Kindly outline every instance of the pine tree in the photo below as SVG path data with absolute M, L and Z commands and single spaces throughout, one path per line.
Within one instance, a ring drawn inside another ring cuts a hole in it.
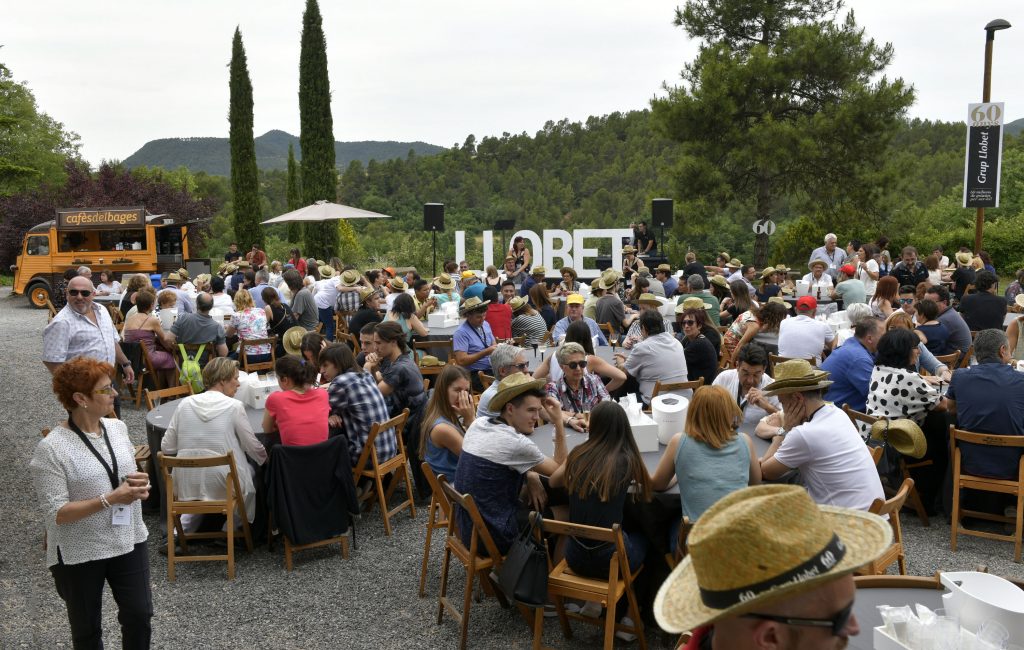
M 254 243 L 263 248 L 265 244 L 260 205 L 258 175 L 253 130 L 253 91 L 247 67 L 246 56 L 240 31 L 237 27 L 233 39 L 230 73 L 229 135 L 231 155 L 231 183 L 233 199 L 233 227 L 241 250 L 248 250 Z
M 302 205 L 301 190 L 298 167 L 294 155 L 294 148 L 292 144 L 289 144 L 288 160 L 287 165 L 287 207 L 288 211 L 293 211 L 299 209 Z M 294 221 L 288 223 L 287 236 L 290 244 L 297 245 L 302 239 L 303 230 L 301 222 Z
M 316 0 L 307 0 L 303 18 L 300 59 L 299 86 L 301 169 L 303 204 L 310 205 L 320 200 L 335 201 L 337 180 L 332 112 L 325 39 L 320 11 Z M 326 259 L 339 253 L 339 230 L 352 227 L 343 220 L 341 228 L 333 222 L 307 223 L 304 227 L 304 255 Z
M 676 12 L 675 22 L 693 38 L 702 40 L 697 58 L 683 69 L 681 86 L 668 89 L 668 97 L 652 101 L 653 115 L 669 137 L 681 143 L 681 158 L 676 170 L 679 195 L 689 204 L 682 211 L 700 217 L 712 217 L 728 201 L 741 200 L 754 207 L 754 219 L 768 219 L 784 197 L 800 196 L 804 209 L 819 216 L 842 216 L 847 225 L 874 212 L 878 192 L 897 180 L 876 172 L 884 167 L 887 146 L 913 99 L 913 90 L 898 79 L 890 81 L 882 75 L 894 55 L 890 44 L 878 45 L 857 26 L 852 12 L 837 21 L 843 0 L 778 0 L 774 2 L 739 0 L 690 0 Z M 767 236 L 761 233 L 755 244 L 755 265 L 763 265 L 767 256 Z M 833 224 L 820 223 L 823 235 Z

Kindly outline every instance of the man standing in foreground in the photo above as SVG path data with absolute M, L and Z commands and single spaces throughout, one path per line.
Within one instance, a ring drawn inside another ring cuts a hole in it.
M 890 524 L 876 515 L 845 509 L 815 505 L 797 485 L 759 485 L 731 493 L 709 508 L 700 518 L 688 537 L 688 554 L 662 585 L 654 602 L 655 617 L 665 631 L 694 633 L 684 650 L 729 650 L 802 648 L 843 648 L 860 630 L 853 608 L 856 590 L 851 573 L 884 553 L 892 539 Z

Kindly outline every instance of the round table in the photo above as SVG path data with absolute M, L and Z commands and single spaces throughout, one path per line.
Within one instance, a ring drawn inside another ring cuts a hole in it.
M 859 635 L 849 639 L 849 649 L 870 650 L 874 648 L 873 639 L 873 628 L 882 626 L 883 622 L 877 606 L 882 605 L 899 606 L 908 605 L 913 608 L 917 602 L 933 610 L 945 607 L 941 597 L 946 591 L 941 589 L 909 588 L 865 588 L 857 589 L 853 613 L 857 619 L 860 630 Z
M 543 350 L 539 347 L 535 352 L 532 346 L 524 346 L 525 350 L 524 355 L 529 366 L 529 372 L 535 372 L 545 358 L 551 359 L 560 347 L 548 345 Z M 614 364 L 614 354 L 617 353 L 628 355 L 630 351 L 620 347 L 613 348 L 610 346 L 597 346 L 595 349 L 595 355 L 607 362 Z

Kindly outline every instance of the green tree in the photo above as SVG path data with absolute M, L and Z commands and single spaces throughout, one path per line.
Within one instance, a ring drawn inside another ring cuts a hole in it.
M 737 199 L 752 201 L 755 207 L 752 221 L 771 217 L 783 196 L 801 194 L 811 213 L 836 215 L 841 212 L 847 220 L 872 211 L 879 187 L 892 182 L 872 171 L 881 168 L 887 145 L 913 98 L 913 91 L 899 79 L 892 81 L 881 75 L 892 59 L 892 45 L 878 45 L 857 26 L 852 12 L 837 22 L 842 0 L 691 0 L 676 12 L 675 23 L 701 42 L 697 58 L 682 71 L 682 86 L 668 88 L 668 97 L 652 100 L 654 118 L 667 135 L 681 144 L 681 158 L 676 169 L 678 193 L 700 211 L 690 211 L 704 217 L 724 202 Z M 767 236 L 761 235 L 755 245 L 755 264 L 763 265 L 767 257 Z
M 289 144 L 287 171 L 287 207 L 288 211 L 293 211 L 301 208 L 302 198 L 298 167 L 294 155 L 294 148 L 292 144 Z M 301 222 L 288 222 L 287 237 L 290 244 L 298 244 L 302 239 L 302 226 Z
M 302 190 L 303 204 L 310 205 L 320 200 L 335 201 L 337 176 L 335 165 L 335 153 L 325 37 L 323 31 L 321 14 L 316 0 L 307 0 L 303 18 L 300 59 L 299 82 L 300 133 Z M 335 255 L 339 247 L 339 227 L 332 222 L 310 223 L 304 226 L 304 250 L 306 255 L 324 259 Z
M 45 113 L 39 111 L 34 95 L 26 85 L 15 81 L 11 72 L 5 65 L 0 64 L 0 196 L 11 195 L 37 186 L 44 183 L 54 187 L 62 185 L 65 179 L 65 162 L 69 159 L 78 159 L 79 138 L 77 134 L 65 130 L 63 125 Z
M 254 244 L 265 247 L 260 205 L 259 182 L 253 131 L 253 91 L 247 67 L 246 56 L 240 30 L 237 26 L 233 39 L 230 72 L 229 135 L 231 154 L 231 183 L 233 199 L 233 225 L 242 250 L 247 250 Z

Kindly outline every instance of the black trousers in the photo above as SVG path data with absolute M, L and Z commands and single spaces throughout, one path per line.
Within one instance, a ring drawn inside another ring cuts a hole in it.
M 122 633 L 122 646 L 126 649 L 149 649 L 153 610 L 150 586 L 150 570 L 146 542 L 141 542 L 130 552 L 116 557 L 71 565 L 64 564 L 58 554 L 58 564 L 51 567 L 57 591 L 66 604 L 74 648 L 78 650 L 102 649 L 102 595 L 105 582 L 109 584 L 119 610 L 118 617 Z

